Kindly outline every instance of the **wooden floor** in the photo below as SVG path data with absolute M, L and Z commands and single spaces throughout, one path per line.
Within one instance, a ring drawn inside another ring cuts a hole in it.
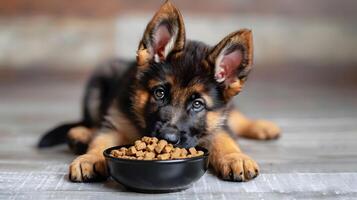
M 0 199 L 146 199 L 254 199 L 357 199 L 357 93 L 355 88 L 337 87 L 332 84 L 292 84 L 279 80 L 273 81 L 262 81 L 265 79 L 253 78 L 248 81 L 248 86 L 241 96 L 236 99 L 242 110 L 252 117 L 269 119 L 275 121 L 282 127 L 283 133 L 282 137 L 276 141 L 263 142 L 242 139 L 238 141 L 247 154 L 251 155 L 260 165 L 262 174 L 254 180 L 246 183 L 225 182 L 218 179 L 209 172 L 189 189 L 182 192 L 166 194 L 140 194 L 127 191 L 111 180 L 104 183 L 72 183 L 68 181 L 67 173 L 68 165 L 74 157 L 64 146 L 46 150 L 39 150 L 34 147 L 42 133 L 49 128 L 60 122 L 74 120 L 79 117 L 79 103 L 85 78 L 81 77 L 76 80 L 52 77 L 41 77 L 43 78 L 15 79 L 0 82 Z

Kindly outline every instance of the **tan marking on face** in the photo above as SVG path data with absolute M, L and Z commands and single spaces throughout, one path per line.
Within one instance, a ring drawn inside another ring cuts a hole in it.
M 205 102 L 208 107 L 212 107 L 213 105 L 213 101 L 211 97 L 207 94 L 205 93 L 201 93 L 202 97 L 205 101 Z
M 149 88 L 153 88 L 161 83 L 160 82 L 160 81 L 153 79 L 152 79 L 148 81 L 148 86 Z
M 148 92 L 144 90 L 138 90 L 135 92 L 134 99 L 134 107 L 133 107 L 135 115 L 136 115 L 139 121 L 141 126 L 144 127 L 145 127 L 146 124 L 144 118 L 143 119 L 144 114 L 144 110 L 145 106 L 146 105 L 148 101 L 150 96 Z
M 174 77 L 170 75 L 166 75 L 165 80 L 166 78 L 166 81 L 172 85 L 173 85 L 175 80 L 174 81 Z
M 236 81 L 229 85 L 227 87 L 224 92 L 224 98 L 227 100 L 231 99 L 234 96 L 241 92 L 242 88 L 242 85 L 240 80 L 236 80 Z
M 203 84 L 197 84 L 193 86 L 192 91 L 197 93 L 200 94 L 205 101 L 205 102 L 208 107 L 212 107 L 213 105 L 213 100 L 208 94 L 206 91 L 206 89 Z
M 200 93 L 207 91 L 206 90 L 204 85 L 200 83 L 196 84 L 195 84 L 191 87 L 192 89 L 191 90 L 195 92 Z
M 206 118 L 207 130 L 208 132 L 212 132 L 216 129 L 220 127 L 222 120 L 222 114 L 219 112 L 213 111 L 209 111 L 208 113 L 207 111 Z

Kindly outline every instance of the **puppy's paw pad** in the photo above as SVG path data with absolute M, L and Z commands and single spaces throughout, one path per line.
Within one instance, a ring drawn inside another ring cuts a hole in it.
M 83 182 L 98 181 L 106 179 L 108 175 L 107 174 L 107 169 L 106 164 L 104 158 L 96 155 L 89 154 L 85 154 L 76 158 L 71 164 L 69 168 L 69 179 L 74 182 Z
M 222 157 L 218 162 L 216 169 L 218 173 L 221 177 L 224 180 L 241 182 L 244 181 L 248 181 L 258 176 L 259 172 L 259 168 L 256 162 L 253 160 L 248 156 L 242 153 L 232 153 Z
M 258 120 L 254 122 L 253 123 L 249 128 L 247 136 L 256 139 L 263 140 L 276 139 L 280 136 L 281 130 L 275 123 L 269 121 L 263 120 Z

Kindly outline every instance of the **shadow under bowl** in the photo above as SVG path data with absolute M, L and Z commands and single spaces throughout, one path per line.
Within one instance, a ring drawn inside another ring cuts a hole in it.
M 160 193 L 180 191 L 188 188 L 197 180 L 204 175 L 208 168 L 208 150 L 202 147 L 196 147 L 196 149 L 204 152 L 204 155 L 191 158 L 167 160 L 133 160 L 118 158 L 110 156 L 110 152 L 115 149 L 119 149 L 122 147 L 129 147 L 133 145 L 124 145 L 122 146 L 117 146 L 106 149 L 103 153 L 105 157 L 107 164 L 110 176 L 128 189 L 133 191 L 147 193 Z

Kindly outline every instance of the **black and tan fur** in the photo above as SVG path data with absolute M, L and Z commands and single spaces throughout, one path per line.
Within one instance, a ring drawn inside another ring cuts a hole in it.
M 182 147 L 190 147 L 200 144 L 210 149 L 210 163 L 217 174 L 225 180 L 240 181 L 247 181 L 257 176 L 259 172 L 257 163 L 241 151 L 237 144 L 232 138 L 236 135 L 256 139 L 271 139 L 279 136 L 280 130 L 275 124 L 262 120 L 250 120 L 237 111 L 232 104 L 232 98 L 240 92 L 252 67 L 253 55 L 253 48 L 252 31 L 244 29 L 231 33 L 215 46 L 211 47 L 201 42 L 186 39 L 183 19 L 180 13 L 168 0 L 154 16 L 147 26 L 142 39 L 139 43 L 136 62 L 114 61 L 98 68 L 89 80 L 84 100 L 84 114 L 81 122 L 61 126 L 51 131 L 40 142 L 40 146 L 50 146 L 68 136 L 70 146 L 78 153 L 85 153 L 76 158 L 69 167 L 69 180 L 81 182 L 101 179 L 107 176 L 106 167 L 102 153 L 105 148 L 116 145 L 127 144 L 144 135 L 154 136 L 166 139 Z

